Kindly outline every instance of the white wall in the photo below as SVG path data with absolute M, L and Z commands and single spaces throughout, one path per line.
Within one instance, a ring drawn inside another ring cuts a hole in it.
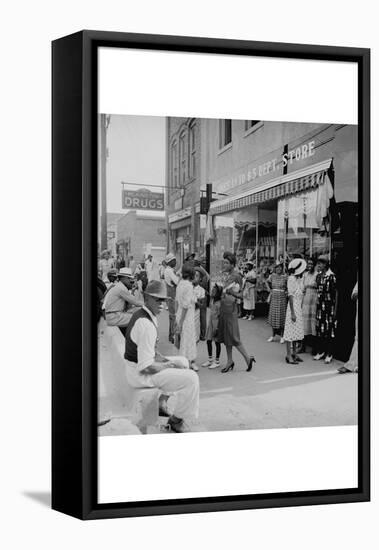
M 1 506 L 2 527 L 0 539 L 4 548 L 61 549 L 87 547 L 94 549 L 129 547 L 162 549 L 245 548 L 290 548 L 294 550 L 329 548 L 356 549 L 360 547 L 370 550 L 378 547 L 377 518 L 379 510 L 377 499 L 377 478 L 374 474 L 373 503 L 178 516 L 100 521 L 83 524 L 50 510 L 24 493 L 48 493 L 50 480 L 50 241 L 50 40 L 84 28 L 151 33 L 193 35 L 273 41 L 373 47 L 373 122 L 373 152 L 379 147 L 377 105 L 379 66 L 379 39 L 373 1 L 344 3 L 343 17 L 339 4 L 324 0 L 315 3 L 293 0 L 290 5 L 280 1 L 250 2 L 235 0 L 177 2 L 173 0 L 147 1 L 115 0 L 107 3 L 97 0 L 54 2 L 21 2 L 17 0 L 3 9 L 2 42 L 2 165 L 1 192 L 2 206 L 1 227 L 3 259 L 2 280 L 2 342 L 0 362 L 2 369 Z M 375 397 L 373 435 L 375 451 L 379 400 Z M 249 457 L 244 457 L 239 464 L 249 476 Z M 377 186 L 373 184 L 374 209 L 378 204 Z M 378 169 L 374 160 L 372 181 L 377 182 Z M 373 360 L 374 397 L 376 393 L 376 364 Z M 198 468 L 212 468 L 212 464 L 202 464 L 200 455 Z M 377 452 L 374 452 L 374 468 L 378 468 Z M 378 299 L 378 291 L 373 288 L 373 300 Z M 374 272 L 378 262 L 376 254 L 373 258 Z M 377 307 L 374 301 L 373 314 L 377 320 Z M 378 230 L 378 222 L 374 219 L 373 232 Z M 374 340 L 373 351 L 377 357 L 377 344 Z M 14 225 L 15 212 L 21 221 Z M 9 238 L 18 246 L 9 247 Z M 13 258 L 14 250 L 23 252 Z

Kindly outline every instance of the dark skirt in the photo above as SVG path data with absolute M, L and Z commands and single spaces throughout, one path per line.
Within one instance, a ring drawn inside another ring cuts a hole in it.
M 287 305 L 287 296 L 285 292 L 281 291 L 273 290 L 271 296 L 269 313 L 268 318 L 268 322 L 273 329 L 280 329 L 284 328 L 285 324 Z
M 238 320 L 238 311 L 235 299 L 230 297 L 226 297 L 221 300 L 220 313 L 217 335 L 217 341 L 224 344 L 226 346 L 238 346 L 241 344 Z

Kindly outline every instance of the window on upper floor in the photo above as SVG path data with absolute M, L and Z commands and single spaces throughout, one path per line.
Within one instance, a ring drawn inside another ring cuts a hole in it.
M 185 184 L 187 180 L 188 174 L 188 145 L 187 132 L 183 131 L 180 135 L 179 140 L 179 184 L 180 186 Z
M 249 130 L 257 125 L 262 121 L 258 120 L 245 120 L 245 132 Z
M 219 148 L 222 149 L 226 146 L 232 142 L 232 120 L 230 119 L 223 119 L 219 121 Z
M 196 177 L 196 126 L 193 122 L 189 128 L 189 177 L 192 178 Z
M 171 149 L 171 175 L 170 184 L 172 188 L 177 188 L 179 184 L 178 169 L 178 147 L 177 142 L 176 140 L 172 142 Z

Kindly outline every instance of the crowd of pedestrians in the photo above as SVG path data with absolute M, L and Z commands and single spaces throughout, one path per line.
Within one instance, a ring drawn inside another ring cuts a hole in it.
M 179 394 L 180 407 L 170 414 L 170 424 L 174 431 L 186 431 L 183 411 L 191 411 L 192 417 L 198 414 L 198 346 L 201 341 L 206 341 L 208 358 L 201 366 L 213 369 L 221 368 L 222 345 L 226 352 L 226 362 L 219 371 L 224 374 L 234 370 L 233 349 L 237 350 L 245 361 L 247 373 L 253 370 L 255 357 L 249 353 L 241 339 L 239 323 L 241 318 L 247 321 L 254 321 L 256 304 L 263 301 L 268 304 L 268 325 L 272 328 L 267 342 L 272 343 L 277 339 L 286 346 L 285 363 L 295 365 L 302 363 L 301 353 L 309 350 L 315 360 L 330 364 L 333 359 L 333 346 L 336 334 L 337 286 L 336 277 L 331 269 L 328 256 L 324 255 L 306 260 L 299 257 L 288 262 L 278 261 L 272 269 L 259 268 L 250 260 L 237 265 L 236 256 L 231 252 L 223 253 L 222 272 L 214 282 L 194 253 L 188 255 L 182 265 L 178 267 L 175 255 L 170 252 L 158 266 L 151 255 L 138 264 L 130 257 L 128 266 L 123 265 L 120 259 L 112 260 L 108 252 L 104 252 L 99 262 L 98 285 L 98 319 L 103 316 L 108 326 L 118 326 L 126 338 L 125 356 L 130 383 L 138 387 L 155 386 L 166 392 Z M 178 348 L 178 356 L 167 358 L 157 354 L 157 316 L 165 306 L 168 310 L 168 340 Z M 356 338 L 349 361 L 337 370 L 341 373 L 358 372 Z M 357 300 L 359 288 L 356 284 L 351 298 Z M 254 322 L 249 325 L 254 332 Z
M 286 352 L 285 361 L 290 364 L 297 364 L 303 362 L 299 353 L 309 351 L 316 361 L 324 360 L 325 364 L 330 364 L 333 360 L 333 351 L 337 326 L 336 318 L 338 297 L 336 276 L 331 268 L 328 255 L 323 254 L 315 258 L 295 258 L 288 262 L 278 261 L 271 270 L 266 266 L 256 271 L 254 263 L 250 261 L 243 262 L 238 268 L 243 279 L 243 309 L 240 313 L 240 317 L 251 320 L 255 317 L 251 313 L 251 305 L 260 302 L 268 302 L 268 322 L 272 331 L 267 341 L 271 343 L 278 338 L 281 344 L 286 344 Z M 358 372 L 356 335 L 355 341 L 349 362 L 338 369 L 338 373 Z M 352 300 L 357 300 L 358 294 L 357 283 L 352 294 Z
M 138 264 L 129 262 L 129 266 L 122 266 L 117 271 L 108 251 L 102 254 L 99 264 L 97 289 L 98 305 L 98 321 L 103 317 L 108 326 L 117 326 L 125 337 L 125 373 L 129 384 L 135 388 L 156 388 L 160 390 L 159 415 L 168 417 L 167 423 L 171 430 L 178 433 L 191 431 L 191 422 L 197 419 L 199 411 L 199 376 L 190 368 L 196 357 L 195 311 L 189 310 L 190 315 L 183 315 L 182 323 L 186 329 L 186 338 L 182 338 L 181 345 L 184 352 L 171 356 L 163 356 L 158 349 L 158 317 L 166 303 L 175 304 L 175 300 L 167 295 L 166 284 L 163 280 L 167 274 L 167 280 L 182 288 L 183 311 L 187 312 L 188 298 L 188 291 L 185 287 L 186 277 L 184 265 L 182 276 L 178 278 L 173 271 L 170 280 L 170 256 L 166 257 L 164 270 L 159 269 L 151 255 Z M 177 321 L 174 317 L 173 321 L 172 334 L 176 334 Z M 170 396 L 174 397 L 169 410 L 167 404 Z M 192 283 L 188 282 L 192 293 Z

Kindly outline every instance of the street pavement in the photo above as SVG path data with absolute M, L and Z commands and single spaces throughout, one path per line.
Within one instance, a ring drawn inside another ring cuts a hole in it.
M 271 330 L 264 318 L 257 318 L 252 321 L 240 320 L 241 339 L 249 354 L 255 355 L 256 362 L 251 372 L 246 372 L 246 363 L 235 348 L 232 354 L 235 362 L 234 370 L 224 374 L 220 370 L 226 362 L 225 349 L 222 345 L 221 368 L 211 370 L 200 366 L 208 358 L 206 342 L 199 342 L 197 362 L 199 366 L 200 391 L 200 424 L 205 431 L 328 426 L 357 424 L 357 375 L 351 374 L 339 375 L 336 368 L 341 365 L 337 360 L 328 365 L 313 360 L 309 353 L 301 354 L 304 362 L 297 365 L 289 365 L 285 363 L 286 348 L 278 342 L 268 343 L 267 338 L 271 335 Z M 164 309 L 159 318 L 159 352 L 168 355 L 176 355 L 179 351 L 167 341 L 168 321 L 168 313 Z M 130 433 L 130 427 L 120 420 L 112 422 L 100 429 L 100 434 L 118 435 Z M 103 342 L 99 361 L 107 361 L 107 351 Z

